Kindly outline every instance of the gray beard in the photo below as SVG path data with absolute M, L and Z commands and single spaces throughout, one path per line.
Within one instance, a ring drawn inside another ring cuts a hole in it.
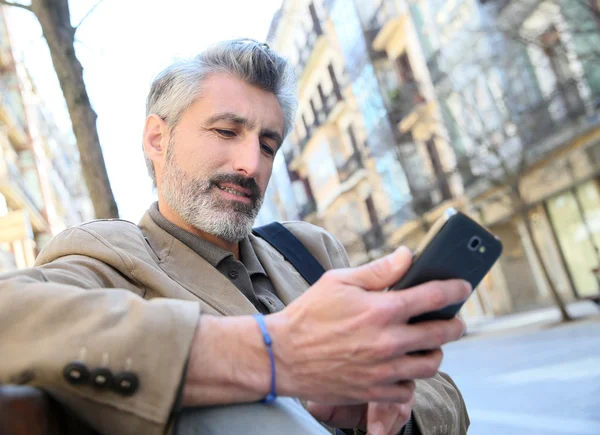
M 194 179 L 185 174 L 176 163 L 170 145 L 166 159 L 162 187 L 162 194 L 166 202 L 181 218 L 185 222 L 196 229 L 220 238 L 230 243 L 236 243 L 247 237 L 251 233 L 255 220 L 264 200 L 262 195 L 255 201 L 249 204 L 228 200 L 220 196 L 216 186 L 207 179 Z

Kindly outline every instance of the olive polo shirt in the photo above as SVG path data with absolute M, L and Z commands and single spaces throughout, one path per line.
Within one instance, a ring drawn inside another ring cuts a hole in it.
M 271 282 L 253 249 L 248 236 L 239 242 L 240 261 L 236 259 L 233 253 L 213 244 L 208 241 L 189 232 L 168 221 L 160 212 L 156 201 L 151 207 L 149 211 L 150 216 L 159 227 L 183 243 L 199 255 L 226 277 L 237 287 L 256 308 L 260 312 L 264 314 L 274 313 L 283 309 L 284 305 L 276 294 Z

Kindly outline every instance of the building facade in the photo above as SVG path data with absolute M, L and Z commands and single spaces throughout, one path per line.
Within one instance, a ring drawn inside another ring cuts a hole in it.
M 48 111 L 44 108 L 24 67 L 16 61 L 11 48 L 9 31 L 2 7 L 0 9 L 0 145 L 0 271 L 31 266 L 39 249 L 54 235 L 63 229 L 93 218 L 93 210 L 82 180 L 77 150 L 72 138 L 59 133 Z
M 489 292 L 482 311 L 493 314 L 524 310 L 552 303 L 544 268 L 565 301 L 597 293 L 599 289 L 594 270 L 599 264 L 597 237 L 598 192 L 596 182 L 599 167 L 597 160 L 600 135 L 599 100 L 600 30 L 593 2 L 579 1 L 444 1 L 412 1 L 412 14 L 430 70 L 436 96 L 465 187 L 466 203 L 482 222 L 504 241 L 506 252 L 497 268 L 486 281 Z
M 300 218 L 320 224 L 337 236 L 348 249 L 353 263 L 358 264 L 403 244 L 415 247 L 435 219 L 450 205 L 470 213 L 502 238 L 506 252 L 463 311 L 465 318 L 475 320 L 552 303 L 542 264 L 564 299 L 570 300 L 600 292 L 596 276 L 600 261 L 600 197 L 598 186 L 600 127 L 600 22 L 597 2 L 558 0 L 452 0 L 408 0 L 284 1 L 272 24 L 268 37 L 272 46 L 295 63 L 299 80 L 299 112 L 295 129 L 282 148 Z

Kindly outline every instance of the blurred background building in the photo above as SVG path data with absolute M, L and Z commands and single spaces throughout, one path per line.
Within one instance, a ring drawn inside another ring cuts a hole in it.
M 353 263 L 360 264 L 404 244 L 414 249 L 434 220 L 450 205 L 470 213 L 502 239 L 506 253 L 462 312 L 468 321 L 551 304 L 551 296 L 530 236 L 535 239 L 543 261 L 561 295 L 568 301 L 600 292 L 596 269 L 600 266 L 600 9 L 596 0 L 353 0 L 284 1 L 271 22 L 268 43 L 294 63 L 299 81 L 299 111 L 294 131 L 285 142 L 273 173 L 278 181 L 266 199 L 264 220 L 300 218 L 324 227 L 345 243 Z
M 15 62 L 11 47 L 9 33 L 2 8 L 0 8 L 0 272 L 31 266 L 39 249 L 54 235 L 63 229 L 93 218 L 93 210 L 80 174 L 79 155 L 73 138 L 59 131 L 38 96 L 24 66 Z

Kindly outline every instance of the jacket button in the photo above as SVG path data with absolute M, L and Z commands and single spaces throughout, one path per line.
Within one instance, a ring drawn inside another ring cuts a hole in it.
M 87 367 L 83 363 L 79 362 L 71 362 L 64 367 L 63 373 L 64 377 L 70 384 L 74 385 L 78 385 L 86 383 L 89 379 L 90 373 Z
M 99 389 L 106 389 L 110 388 L 113 382 L 113 374 L 109 369 L 105 368 L 96 368 L 91 373 L 91 382 L 93 386 Z
M 113 390 L 118 393 L 124 396 L 130 396 L 136 393 L 139 385 L 139 381 L 137 375 L 131 372 L 126 371 L 120 373 L 115 376 L 113 383 Z
M 232 279 L 236 279 L 238 277 L 238 273 L 237 270 L 233 269 L 232 269 L 228 271 L 228 276 Z

